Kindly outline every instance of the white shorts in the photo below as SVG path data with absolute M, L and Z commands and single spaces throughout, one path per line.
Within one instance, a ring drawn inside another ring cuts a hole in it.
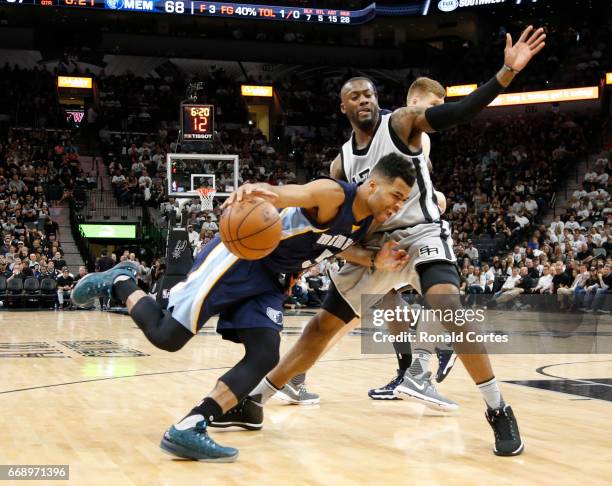
M 367 236 L 363 246 L 368 248 L 379 249 L 386 241 L 393 240 L 399 242 L 399 248 L 407 250 L 410 257 L 409 263 L 401 270 L 394 272 L 376 270 L 372 271 L 367 267 L 349 263 L 345 264 L 339 272 L 331 272 L 330 277 L 339 293 L 357 315 L 361 316 L 362 295 L 369 296 L 364 299 L 368 306 L 373 305 L 384 295 L 394 289 L 398 290 L 409 285 L 421 294 L 421 283 L 416 267 L 425 263 L 440 261 L 455 263 L 456 257 L 452 248 L 452 239 L 450 235 L 450 224 L 446 221 L 441 221 L 437 223 L 425 223 L 409 228 L 395 230 L 389 233 L 373 233 Z

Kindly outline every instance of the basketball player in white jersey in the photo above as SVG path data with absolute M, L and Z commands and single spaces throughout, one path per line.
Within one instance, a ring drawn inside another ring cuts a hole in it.
M 417 181 L 402 211 L 379 228 L 380 241 L 391 239 L 398 242 L 400 251 L 405 250 L 411 258 L 404 268 L 396 272 L 377 267 L 378 252 L 363 248 L 353 248 L 345 255 L 349 263 L 339 273 L 332 275 L 333 283 L 320 312 L 310 320 L 299 339 L 283 358 L 279 364 L 251 393 L 251 400 L 263 404 L 295 375 L 307 371 L 325 351 L 330 341 L 348 323 L 361 314 L 361 295 L 385 295 L 401 284 L 409 283 L 426 298 L 427 303 L 435 310 L 460 310 L 458 273 L 455 268 L 448 223 L 440 220 L 440 213 L 422 149 L 422 133 L 443 130 L 471 120 L 500 94 L 514 78 L 544 46 L 545 35 L 542 29 L 534 30 L 531 25 L 521 35 L 515 46 L 507 34 L 503 66 L 493 78 L 459 102 L 438 105 L 430 108 L 406 107 L 387 115 L 380 115 L 374 87 L 369 80 L 356 78 L 346 83 L 341 90 L 341 110 L 350 119 L 354 132 L 350 141 L 345 144 L 340 167 L 335 163 L 331 174 L 338 176 L 341 168 L 348 180 L 359 181 L 366 177 L 377 159 L 389 152 L 400 153 L 413 162 L 417 172 Z M 503 456 L 519 455 L 523 450 L 523 444 L 512 409 L 504 403 L 483 344 L 455 341 L 455 348 L 467 371 L 478 386 L 487 405 L 486 417 L 494 432 L 495 440 L 494 453 Z M 406 377 L 396 391 L 409 396 L 425 391 L 428 386 L 425 379 L 419 381 Z M 474 329 L 468 324 L 459 326 L 454 324 L 444 324 L 448 331 L 461 335 Z

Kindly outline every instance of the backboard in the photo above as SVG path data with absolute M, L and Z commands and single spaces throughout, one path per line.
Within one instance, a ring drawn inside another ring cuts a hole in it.
M 169 197 L 186 198 L 198 198 L 196 190 L 201 187 L 213 187 L 217 191 L 215 197 L 226 197 L 238 187 L 239 161 L 238 155 L 194 154 L 169 154 L 167 156 L 167 180 Z

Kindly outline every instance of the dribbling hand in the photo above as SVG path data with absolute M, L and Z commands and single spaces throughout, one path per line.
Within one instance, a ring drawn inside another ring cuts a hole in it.
M 277 194 L 262 188 L 262 187 L 257 184 L 244 184 L 231 194 L 221 207 L 222 210 L 235 203 L 239 203 L 245 200 L 256 198 L 262 198 L 274 204 L 277 200 L 279 196 Z

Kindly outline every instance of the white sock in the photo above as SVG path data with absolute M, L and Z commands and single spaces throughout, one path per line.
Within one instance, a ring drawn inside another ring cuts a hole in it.
M 494 409 L 498 409 L 504 404 L 498 384 L 494 376 L 492 379 L 485 382 L 477 385 L 483 397 L 489 408 Z
M 255 388 L 249 395 L 253 400 L 263 405 L 279 390 L 271 383 L 265 377 Z
M 126 275 L 119 275 L 113 280 L 113 284 L 115 284 L 120 281 L 130 280 L 131 278 L 130 276 Z
M 411 365 L 408 371 L 412 376 L 416 378 L 420 378 L 426 373 L 430 371 L 430 366 L 432 354 L 428 351 L 421 349 L 419 349 L 414 351 Z

